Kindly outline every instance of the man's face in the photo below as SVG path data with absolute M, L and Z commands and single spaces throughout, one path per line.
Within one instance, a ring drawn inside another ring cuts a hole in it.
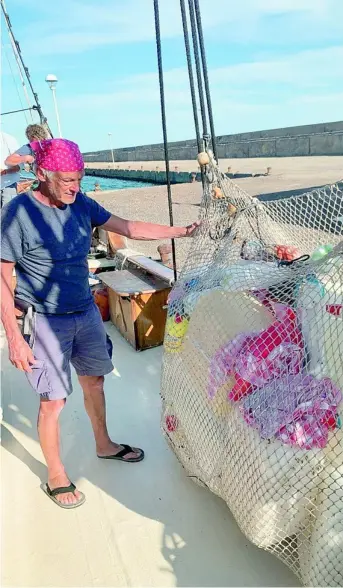
M 84 171 L 76 171 L 72 172 L 55 172 L 52 178 L 45 179 L 46 185 L 51 198 L 58 206 L 58 203 L 66 204 L 70 204 L 74 203 L 77 194 L 80 190 L 80 184 L 84 175 Z

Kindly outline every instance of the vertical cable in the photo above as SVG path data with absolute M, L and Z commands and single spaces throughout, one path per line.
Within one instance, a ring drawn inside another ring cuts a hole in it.
M 212 107 L 210 90 L 209 85 L 208 72 L 205 48 L 204 43 L 203 33 L 199 0 L 193 0 L 195 9 L 197 24 L 198 33 L 200 48 L 203 71 L 203 76 L 205 88 L 207 103 L 209 121 L 211 132 L 211 138 L 214 157 L 218 163 L 217 149 Z
M 200 58 L 198 42 L 197 35 L 197 29 L 194 9 L 193 0 L 188 0 L 189 8 L 191 29 L 192 33 L 193 47 L 195 62 L 197 78 L 198 89 L 200 106 L 203 128 L 203 135 L 208 135 L 205 103 L 202 77 L 201 70 Z
M 163 69 L 161 45 L 160 25 L 159 8 L 159 4 L 158 0 L 154 0 L 155 29 L 157 57 L 158 64 L 159 80 L 160 95 L 161 113 L 163 134 L 164 150 L 166 172 L 168 203 L 170 223 L 170 227 L 174 225 L 173 219 L 172 196 L 171 192 L 170 173 L 169 153 L 168 146 L 166 119 L 164 86 Z M 174 275 L 175 282 L 177 279 L 175 244 L 174 239 L 172 239 L 172 256 Z
M 187 18 L 185 4 L 185 0 L 180 0 L 180 3 L 182 19 L 184 39 L 188 70 L 189 80 L 191 95 L 196 136 L 197 143 L 198 149 L 198 153 L 202 151 L 199 123 L 195 90 L 194 78 L 193 73 L 193 68 L 190 49 L 188 27 L 187 22 Z
M 203 149 L 200 133 L 198 111 L 195 87 L 193 71 L 193 66 L 189 38 L 185 0 L 180 0 L 181 14 L 182 18 L 184 41 L 187 61 L 189 81 L 192 103 L 194 121 L 196 134 L 197 148 L 199 154 Z M 203 188 L 205 184 L 204 170 L 203 166 L 200 166 L 201 177 Z

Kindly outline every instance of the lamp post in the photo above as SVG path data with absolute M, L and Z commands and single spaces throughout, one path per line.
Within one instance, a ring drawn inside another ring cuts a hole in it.
M 62 136 L 60 121 L 59 114 L 56 97 L 56 85 L 58 81 L 57 77 L 56 76 L 52 74 L 48 74 L 45 81 L 47 82 L 52 92 L 55 111 L 56 116 L 59 135 L 61 138 Z
M 113 150 L 111 136 L 112 138 L 112 133 L 108 133 L 109 141 L 109 145 L 112 157 L 112 161 L 113 167 L 114 170 L 114 165 L 115 163 L 114 158 L 114 154 Z

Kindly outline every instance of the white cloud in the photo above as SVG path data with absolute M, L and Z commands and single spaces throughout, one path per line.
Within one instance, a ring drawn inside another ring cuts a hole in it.
M 124 44 L 154 40 L 153 0 L 103 0 L 101 4 L 75 0 L 61 0 L 57 3 L 35 0 L 35 14 L 36 22 L 33 29 L 41 32 L 37 43 L 32 43 L 31 27 L 28 28 L 27 35 L 23 42 L 25 49 L 36 55 L 61 54 L 72 54 L 91 50 L 96 47 L 119 44 Z M 234 42 L 258 38 L 260 23 L 266 17 L 276 15 L 293 15 L 303 28 L 303 34 L 307 35 L 314 23 L 321 27 L 324 35 L 326 27 L 338 27 L 339 15 L 343 13 L 341 0 L 241 0 L 237 2 L 226 0 L 201 0 L 202 17 L 205 33 L 211 37 L 216 34 L 216 29 L 220 30 L 222 35 Z M 161 0 L 160 5 L 161 29 L 163 38 L 172 38 L 182 35 L 182 27 L 178 0 Z
M 341 66 L 343 59 L 343 46 L 326 49 L 300 52 L 278 59 L 244 63 L 210 70 L 209 74 L 215 122 L 219 134 L 244 131 L 337 119 L 341 118 L 342 88 L 340 84 Z M 103 93 L 81 94 L 62 100 L 61 107 L 64 111 L 74 112 L 76 118 L 101 117 L 103 112 L 108 114 L 108 123 L 113 125 L 121 139 L 120 146 L 140 143 L 161 142 L 159 93 L 157 72 L 121 78 L 116 84 L 115 90 Z M 165 85 L 169 134 L 170 141 L 194 136 L 192 112 L 187 73 L 186 69 L 174 69 L 165 72 Z
M 122 146 L 161 140 L 158 81 L 154 48 L 151 43 L 140 54 L 140 46 L 129 46 L 144 41 L 154 42 L 153 0 L 83 0 L 35 1 L 29 20 L 18 18 L 18 14 L 27 9 L 27 0 L 11 0 L 10 15 L 44 109 L 54 126 L 54 114 L 50 93 L 40 72 L 54 71 L 61 79 L 58 92 L 63 128 L 86 149 L 106 147 L 106 134 L 111 128 Z M 299 47 L 321 47 L 341 43 L 341 24 L 343 17 L 343 0 L 200 0 L 209 63 L 218 66 L 210 68 L 210 82 L 217 133 L 236 132 L 341 118 L 341 107 L 343 46 L 299 51 Z M 184 68 L 166 70 L 165 80 L 170 141 L 194 136 L 193 122 L 187 72 Z M 165 64 L 182 63 L 183 47 L 179 0 L 160 0 L 162 34 L 165 39 Z M 153 72 L 124 77 L 120 74 L 127 66 L 129 71 Z M 17 98 L 16 94 L 7 90 L 8 111 Z M 68 68 L 75 68 L 75 75 L 68 75 Z M 97 58 L 102 59 L 97 71 Z
M 275 89 L 279 83 L 287 85 L 290 93 L 292 85 L 299 91 L 312 90 L 319 91 L 329 85 L 334 86 L 336 80 L 340 84 L 343 55 L 343 46 L 339 46 L 320 50 L 304 51 L 288 55 L 278 59 L 261 61 L 252 61 L 209 70 L 209 76 L 212 93 L 222 96 L 236 95 L 250 89 L 252 93 L 259 92 L 268 84 L 272 84 Z M 65 105 L 87 104 L 98 105 L 102 107 L 111 104 L 124 104 L 131 103 L 142 104 L 159 102 L 158 73 L 154 72 L 126 77 L 116 81 L 113 92 L 77 95 L 64 99 Z M 188 84 L 188 74 L 185 68 L 166 70 L 164 77 L 166 94 L 172 106 L 187 103 L 190 99 Z
M 230 78 L 234 86 L 246 86 L 256 82 L 267 82 L 291 84 L 296 84 L 304 88 L 308 86 L 312 86 L 319 87 L 335 80 L 339 83 L 340 79 L 340 73 L 343 61 L 343 46 L 326 48 L 321 50 L 308 50 L 289 55 L 276 59 L 272 59 L 265 61 L 256 61 L 245 63 L 236 64 L 229 67 L 219 68 L 212 71 L 211 78 L 212 83 L 219 83 L 226 81 Z

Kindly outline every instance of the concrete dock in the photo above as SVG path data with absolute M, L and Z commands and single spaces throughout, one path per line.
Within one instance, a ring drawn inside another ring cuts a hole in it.
M 138 587 L 234 586 L 277 587 L 298 586 L 299 582 L 287 568 L 273 556 L 255 547 L 243 536 L 224 502 L 189 479 L 164 439 L 160 430 L 160 376 L 162 348 L 136 353 L 111 324 L 106 323 L 115 351 L 115 369 L 106 379 L 107 414 L 110 431 L 116 441 L 125 442 L 145 448 L 146 458 L 140 465 L 97 460 L 89 421 L 84 409 L 82 391 L 73 372 L 74 391 L 61 417 L 63 458 L 70 476 L 87 498 L 86 504 L 73 511 L 59 509 L 40 489 L 40 484 L 46 482 L 47 472 L 37 438 L 36 425 L 38 400 L 22 373 L 9 364 L 6 342 L 2 337 L 3 356 L 2 361 L 3 414 L 1 459 L 2 469 L 2 586 L 14 588 L 23 587 L 61 588 L 88 587 Z

